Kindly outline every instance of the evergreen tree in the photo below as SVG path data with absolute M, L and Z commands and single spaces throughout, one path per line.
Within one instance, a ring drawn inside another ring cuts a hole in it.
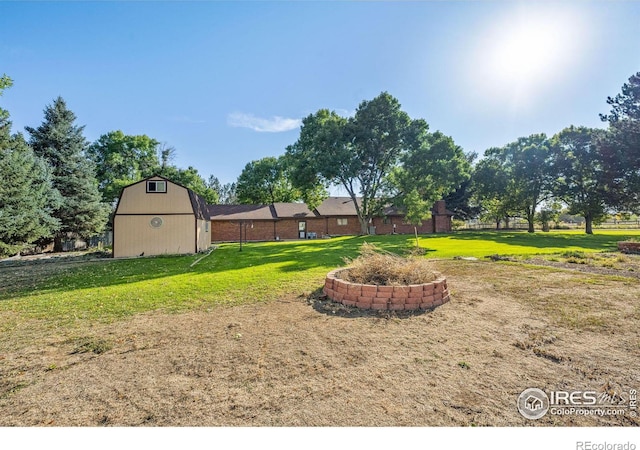
M 52 216 L 52 211 L 60 205 L 60 195 L 52 186 L 50 170 L 44 160 L 36 156 L 20 134 L 11 135 L 11 125 L 8 112 L 0 107 L 0 179 L 4 181 L 0 185 L 0 255 L 8 255 L 16 253 L 26 246 L 41 238 L 51 237 L 59 227 L 59 221 Z M 11 80 L 4 75 L 0 80 L 0 96 L 3 90 L 11 86 Z
M 206 185 L 216 193 L 218 197 L 217 204 L 234 204 L 238 203 L 237 199 L 236 190 L 236 183 L 233 182 L 222 184 L 217 177 L 211 175 Z
M 94 165 L 85 155 L 88 144 L 82 133 L 84 126 L 75 126 L 76 115 L 68 109 L 64 100 L 60 96 L 44 110 L 45 119 L 38 128 L 25 128 L 31 136 L 30 144 L 36 154 L 46 160 L 52 168 L 53 184 L 62 196 L 62 204 L 55 212 L 55 217 L 60 220 L 61 227 L 55 238 L 55 250 L 61 250 L 62 241 L 65 237 L 72 236 L 88 237 L 102 231 L 108 219 L 108 207 L 102 202 L 95 175 Z
M 600 115 L 601 119 L 610 123 L 607 133 L 600 136 L 596 144 L 603 160 L 603 166 L 606 178 L 609 205 L 618 210 L 630 210 L 636 212 L 640 211 L 640 71 L 630 77 L 627 83 L 624 83 L 619 94 L 606 100 L 611 107 L 609 115 Z

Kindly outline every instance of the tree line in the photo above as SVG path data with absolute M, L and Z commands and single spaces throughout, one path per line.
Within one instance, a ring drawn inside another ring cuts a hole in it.
M 605 130 L 572 125 L 549 137 L 542 133 L 519 138 L 501 147 L 486 149 L 481 159 L 475 153 L 464 153 L 451 138 L 438 131 L 432 133 L 424 119 L 412 119 L 402 110 L 397 100 L 385 92 L 374 99 L 360 104 L 353 117 L 345 118 L 323 108 L 303 120 L 298 140 L 279 158 L 267 158 L 249 163 L 238 179 L 237 201 L 249 203 L 266 203 L 296 200 L 304 201 L 311 207 L 319 203 L 332 185 L 342 187 L 355 202 L 363 233 L 367 233 L 369 221 L 391 203 L 404 208 L 407 222 L 417 225 L 429 217 L 434 201 L 444 197 L 449 209 L 461 220 L 480 218 L 494 220 L 498 229 L 503 224 L 507 229 L 512 218 L 524 218 L 528 223 L 528 231 L 533 233 L 536 222 L 541 223 L 545 232 L 564 207 L 567 214 L 584 216 L 586 234 L 593 234 L 593 226 L 612 212 L 637 212 L 640 208 L 640 72 L 630 77 L 617 96 L 606 98 L 611 112 L 599 116 L 608 126 Z
M 543 224 L 543 229 L 558 213 L 561 207 L 565 206 L 569 214 L 582 216 L 585 220 L 585 233 L 593 234 L 593 225 L 601 221 L 612 212 L 639 212 L 640 202 L 640 72 L 630 77 L 622 87 L 621 93 L 606 99 L 611 108 L 610 114 L 601 114 L 600 119 L 608 124 L 607 129 L 597 129 L 580 126 L 569 126 L 551 137 L 541 134 L 522 137 L 500 148 L 492 148 L 485 151 L 484 157 L 475 165 L 471 198 L 481 207 L 480 212 L 496 221 L 497 225 L 502 221 L 507 224 L 511 217 L 523 217 L 528 221 L 528 232 L 533 232 L 536 219 Z
M 77 117 L 59 97 L 44 108 L 44 119 L 38 127 L 25 127 L 28 139 L 21 132 L 13 133 L 9 112 L 0 107 L 0 256 L 14 254 L 30 246 L 54 243 L 54 250 L 61 251 L 64 240 L 71 238 L 87 238 L 99 234 L 108 226 L 110 217 L 123 187 L 152 175 L 161 175 L 187 187 L 202 195 L 210 203 L 219 203 L 221 194 L 231 190 L 213 177 L 205 181 L 194 167 L 180 168 L 171 163 L 177 151 L 145 135 L 126 135 L 120 131 L 107 132 L 91 144 L 83 135 L 84 127 L 76 124 Z M 0 95 L 14 83 L 4 74 L 0 79 Z
M 313 208 L 328 196 L 330 186 L 339 186 L 354 200 L 363 235 L 368 233 L 368 223 L 390 203 L 404 209 L 407 222 L 416 225 L 430 217 L 432 204 L 443 197 L 458 219 L 489 218 L 499 227 L 515 217 L 526 218 L 531 233 L 537 220 L 546 227 L 563 206 L 571 214 L 584 216 L 586 234 L 609 213 L 640 210 L 640 72 L 630 77 L 617 95 L 606 99 L 611 112 L 599 115 L 608 128 L 596 129 L 572 125 L 550 137 L 534 133 L 498 148 L 487 149 L 481 158 L 465 151 L 441 131 L 431 132 L 425 119 L 411 119 L 395 98 L 385 91 L 372 100 L 362 101 L 351 118 L 323 108 L 303 119 L 298 139 L 279 157 L 268 157 L 248 163 L 234 183 L 222 184 L 214 175 L 205 180 L 194 167 L 180 168 L 171 163 L 177 150 L 145 135 L 127 135 L 120 131 L 106 133 L 90 144 L 61 97 L 44 109 L 44 120 L 38 128 L 26 127 L 28 140 L 20 133 L 12 133 L 9 112 L 0 108 L 0 224 L 0 254 L 10 254 L 36 242 L 54 241 L 58 249 L 62 240 L 72 236 L 87 237 L 103 231 L 123 187 L 157 173 L 201 194 L 209 203 L 239 203 L 262 204 L 303 201 Z M 13 84 L 7 75 L 0 77 L 0 94 Z

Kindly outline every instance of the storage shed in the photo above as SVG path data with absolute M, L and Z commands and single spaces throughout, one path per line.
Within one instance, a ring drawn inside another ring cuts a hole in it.
M 119 198 L 113 221 L 113 257 L 123 257 L 194 253 L 206 250 L 211 244 L 210 221 L 207 203 L 203 198 L 189 189 L 160 176 L 153 176 L 125 187 Z

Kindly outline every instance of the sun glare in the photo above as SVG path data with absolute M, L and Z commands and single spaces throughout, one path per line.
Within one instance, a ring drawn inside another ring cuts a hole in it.
M 477 91 L 481 95 L 488 96 L 501 103 L 507 98 L 514 108 L 524 108 L 565 76 L 567 68 L 576 63 L 580 56 L 580 48 L 584 27 L 580 17 L 565 10 L 528 11 L 520 10 L 516 14 L 511 13 L 491 23 L 483 35 L 479 36 L 473 55 L 474 79 Z
M 505 30 L 505 36 L 496 43 L 492 53 L 489 57 L 489 64 L 494 70 L 494 76 L 499 80 L 508 82 L 512 80 L 521 81 L 532 81 L 550 76 L 553 72 L 553 68 L 559 64 L 559 58 L 562 48 L 566 44 L 558 39 L 558 30 L 551 29 L 548 25 L 540 23 L 525 23 L 510 30 Z

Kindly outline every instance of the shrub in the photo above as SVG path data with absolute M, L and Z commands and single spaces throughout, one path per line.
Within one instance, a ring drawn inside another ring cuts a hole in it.
M 353 260 L 345 259 L 349 269 L 339 273 L 340 278 L 353 283 L 381 285 L 403 285 L 428 283 L 434 281 L 440 274 L 434 270 L 430 262 L 419 256 L 402 257 L 389 252 L 383 251 L 370 244 L 364 243 L 360 249 L 360 255 Z

